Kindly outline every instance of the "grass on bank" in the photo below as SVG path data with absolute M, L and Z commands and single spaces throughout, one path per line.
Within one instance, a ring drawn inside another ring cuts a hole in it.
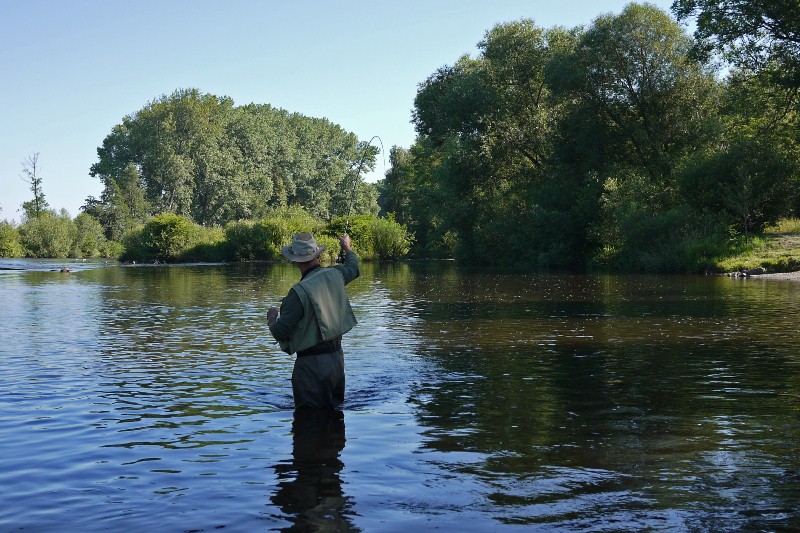
M 742 243 L 736 254 L 718 259 L 715 264 L 716 269 L 721 272 L 730 272 L 747 269 L 762 267 L 768 272 L 790 272 L 800 270 L 800 219 L 782 219 L 759 235 L 752 236 L 748 243 Z

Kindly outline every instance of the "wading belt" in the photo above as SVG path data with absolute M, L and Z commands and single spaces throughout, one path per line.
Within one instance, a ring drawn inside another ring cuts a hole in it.
M 339 352 L 342 350 L 341 343 L 341 337 L 336 337 L 336 338 L 326 341 L 321 342 L 305 350 L 297 352 L 297 357 L 302 357 L 316 355 L 327 354 Z

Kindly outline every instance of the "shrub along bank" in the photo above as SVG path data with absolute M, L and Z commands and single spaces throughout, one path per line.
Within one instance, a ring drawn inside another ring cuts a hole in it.
M 65 210 L 59 212 L 47 211 L 18 225 L 5 221 L 0 222 L 0 257 L 6 258 L 17 257 L 42 258 L 84 258 L 117 257 L 122 253 L 122 244 L 107 240 L 101 226 L 95 218 L 85 213 L 81 213 L 73 220 Z
M 339 251 L 338 236 L 344 231 L 345 219 L 341 218 L 329 222 L 316 218 L 300 208 L 287 208 L 274 211 L 262 219 L 231 222 L 223 228 L 207 228 L 192 222 L 187 218 L 179 215 L 165 213 L 152 218 L 142 226 L 127 234 L 123 242 L 126 251 L 119 257 L 123 261 L 152 262 L 234 261 L 251 260 L 279 260 L 282 256 L 281 247 L 291 240 L 292 235 L 301 231 L 311 231 L 319 243 L 327 246 L 322 260 L 334 261 Z M 399 259 L 407 253 L 412 242 L 412 238 L 405 228 L 391 219 L 380 219 L 371 215 L 362 215 L 351 218 L 348 231 L 353 241 L 353 249 L 365 261 Z
M 63 258 L 82 258 L 111 257 L 124 261 L 169 263 L 174 262 L 213 262 L 259 260 L 278 260 L 282 258 L 281 247 L 291 240 L 292 235 L 301 231 L 311 231 L 319 243 L 328 246 L 322 259 L 333 262 L 339 251 L 338 235 L 343 233 L 346 223 L 345 218 L 337 218 L 327 222 L 300 208 L 283 208 L 274 210 L 261 219 L 232 222 L 223 227 L 204 227 L 183 216 L 170 213 L 159 214 L 125 234 L 121 242 L 111 241 L 105 237 L 103 229 L 95 218 L 85 213 L 72 220 L 65 211 L 60 214 L 49 212 L 18 226 L 6 221 L 0 222 L 0 257 Z M 353 248 L 363 260 L 370 261 L 400 259 L 406 255 L 413 241 L 412 235 L 391 217 L 382 219 L 372 215 L 351 216 L 348 232 L 353 240 Z

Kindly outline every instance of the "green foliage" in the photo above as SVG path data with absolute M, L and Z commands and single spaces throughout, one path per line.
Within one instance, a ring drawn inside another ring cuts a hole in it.
M 334 264 L 338 257 L 340 250 L 340 244 L 338 238 L 333 237 L 321 232 L 314 235 L 318 245 L 325 245 L 326 249 L 320 257 L 321 262 L 328 264 Z M 362 260 L 367 259 L 362 257 Z
M 371 237 L 375 258 L 381 260 L 396 260 L 401 258 L 408 254 L 413 239 L 408 233 L 406 228 L 396 222 L 392 218 L 382 219 L 376 218 L 371 229 Z
M 371 261 L 399 259 L 407 255 L 413 240 L 406 227 L 396 222 L 393 217 L 379 218 L 372 215 L 351 216 L 347 232 L 350 236 L 353 250 L 364 260 Z M 346 217 L 341 217 L 332 220 L 326 227 L 325 234 L 334 241 L 337 254 L 339 249 L 338 236 L 345 233 Z
M 282 247 L 290 243 L 294 234 L 305 231 L 312 232 L 319 243 L 328 247 L 321 257 L 323 261 L 334 262 L 340 250 L 338 238 L 344 224 L 344 219 L 338 219 L 329 224 L 300 208 L 281 208 L 271 210 L 268 215 L 258 220 L 232 222 L 224 228 L 206 228 L 191 222 L 187 217 L 167 213 L 154 217 L 142 226 L 131 232 L 124 239 L 125 252 L 121 256 L 122 261 L 155 262 L 273 260 L 282 260 Z M 359 215 L 351 219 L 351 236 L 354 248 L 363 260 L 398 259 L 405 255 L 412 240 L 406 229 L 391 219 L 379 219 L 372 215 Z
M 75 218 L 74 223 L 75 228 L 74 239 L 70 251 L 70 256 L 76 258 L 93 258 L 107 256 L 108 248 L 103 228 L 97 220 L 89 214 L 81 213 Z
M 29 219 L 17 229 L 6 222 L 0 223 L 0 253 L 8 257 L 55 258 L 77 258 L 118 257 L 122 252 L 121 243 L 106 240 L 103 229 L 96 219 L 84 212 L 72 220 L 66 210 L 60 212 L 46 211 L 37 218 Z
M 273 235 L 268 221 L 239 221 L 228 224 L 225 229 L 225 235 L 229 256 L 235 260 L 259 260 L 276 259 Z
M 672 165 L 675 159 L 695 147 L 703 139 L 708 112 L 714 96 L 714 81 L 689 54 L 691 40 L 667 14 L 653 6 L 645 4 L 630 4 L 618 15 L 600 16 L 581 36 L 574 55 L 573 93 L 580 97 L 581 115 L 596 117 L 592 134 L 609 145 L 606 149 L 613 165 L 633 165 L 642 169 L 650 177 L 668 187 Z
M 0 257 L 7 258 L 12 258 L 23 257 L 25 253 L 21 243 L 21 238 L 18 229 L 11 223 L 5 220 L 0 223 Z
M 39 258 L 66 258 L 70 256 L 76 232 L 76 228 L 68 214 L 63 210 L 59 215 L 51 211 L 45 211 L 39 217 L 27 220 L 19 229 L 22 244 L 28 257 Z
M 387 172 L 385 178 L 378 183 L 380 212 L 381 217 L 392 213 L 400 223 L 405 224 L 412 222 L 412 212 L 411 197 L 414 185 L 413 168 L 413 157 L 410 151 L 394 145 L 390 151 L 390 168 Z
M 117 259 L 121 257 L 125 251 L 123 244 L 119 241 L 115 241 L 107 240 L 101 254 L 102 257 L 111 258 Z
M 484 54 L 478 59 L 462 57 L 453 67 L 442 68 L 422 84 L 415 100 L 414 123 L 420 138 L 409 154 L 396 152 L 397 171 L 386 175 L 385 188 L 391 195 L 386 205 L 399 220 L 406 222 L 417 237 L 417 253 L 434 256 L 453 250 L 452 243 L 445 245 L 442 238 L 459 236 L 454 250 L 464 259 L 490 259 L 496 257 L 495 253 L 483 255 L 480 244 L 493 220 L 504 220 L 514 215 L 527 186 L 540 175 L 542 162 L 549 152 L 548 134 L 554 105 L 543 82 L 543 71 L 548 55 L 545 33 L 528 20 L 511 25 L 494 27 L 480 44 Z
M 316 234 L 323 226 L 323 222 L 301 208 L 283 208 L 271 210 L 268 215 L 258 221 L 242 221 L 231 223 L 225 228 L 225 236 L 227 243 L 227 256 L 235 260 L 276 260 L 282 257 L 281 248 L 291 241 L 292 236 L 296 233 L 306 231 Z
M 616 177 L 607 179 L 602 197 L 603 207 L 602 225 L 597 233 L 600 244 L 591 262 L 592 268 L 642 272 L 702 272 L 710 269 L 716 258 L 729 252 L 730 248 L 726 226 L 723 220 L 696 212 L 686 205 L 674 205 L 671 196 L 641 175 L 622 171 Z
M 419 86 L 413 117 L 418 136 L 411 149 L 392 148 L 392 168 L 379 184 L 381 213 L 392 214 L 416 236 L 412 253 L 424 257 L 454 256 L 461 261 L 524 268 L 607 268 L 667 272 L 701 271 L 730 251 L 730 227 L 747 234 L 800 209 L 800 155 L 794 94 L 761 80 L 753 84 L 745 68 L 734 70 L 724 83 L 713 76 L 713 68 L 693 55 L 693 41 L 668 14 L 651 5 L 633 3 L 617 14 L 602 15 L 586 28 L 545 30 L 526 20 L 494 26 L 480 43 L 478 57 L 459 57 L 453 65 L 440 68 Z
M 138 168 L 131 162 L 122 170 L 118 176 L 108 179 L 100 200 L 90 196 L 83 207 L 84 212 L 93 216 L 101 223 L 105 230 L 108 239 L 120 241 L 126 233 L 145 222 L 149 215 L 151 208 L 141 184 Z
M 685 202 L 699 211 L 718 213 L 730 224 L 735 224 L 738 230 L 746 235 L 753 231 L 761 231 L 766 225 L 774 223 L 789 212 L 793 196 L 793 181 L 798 171 L 797 159 L 785 153 L 785 149 L 769 136 L 740 136 L 732 137 L 728 144 L 714 152 L 699 152 L 683 164 L 679 177 L 680 189 Z
M 353 250 L 362 258 L 366 259 L 370 259 L 374 258 L 375 254 L 371 230 L 375 217 L 368 215 L 350 216 L 347 232 L 351 238 Z M 332 238 L 336 239 L 337 254 L 339 249 L 338 237 L 344 233 L 347 217 L 339 217 L 331 220 L 327 225 L 325 229 L 325 234 Z
M 190 244 L 180 255 L 179 260 L 185 262 L 222 262 L 228 260 L 225 239 L 225 233 L 223 229 L 218 227 L 207 228 L 196 224 L 191 224 L 189 228 L 189 233 L 188 240 Z
M 721 54 L 724 59 L 741 68 L 766 75 L 775 84 L 795 88 L 800 87 L 800 30 L 798 26 L 800 19 L 800 5 L 794 0 L 730 0 L 722 2 L 715 0 L 674 0 L 673 9 L 680 19 L 695 18 L 696 23 L 695 32 L 697 39 L 695 50 L 703 57 L 707 58 L 714 52 Z
M 363 173 L 373 168 L 377 150 L 325 119 L 310 118 L 266 105 L 235 106 L 230 98 L 201 93 L 196 89 L 184 89 L 153 101 L 115 126 L 98 149 L 98 160 L 91 168 L 91 174 L 103 182 L 104 190 L 99 200 L 90 198 L 86 207 L 106 228 L 108 237 L 116 239 L 149 216 L 162 212 L 178 214 L 204 226 L 223 225 L 236 220 L 257 219 L 268 215 L 273 208 L 301 206 L 315 216 L 326 219 L 345 211 L 352 196 L 354 171 L 362 157 L 366 156 Z M 372 184 L 358 183 L 353 212 L 377 213 L 377 188 Z
M 37 218 L 47 212 L 48 204 L 43 193 L 42 184 L 41 169 L 38 161 L 39 157 L 39 153 L 34 153 L 26 158 L 22 163 L 24 177 L 22 179 L 28 184 L 33 195 L 33 199 L 23 203 L 24 219 L 30 219 Z
M 183 253 L 196 244 L 191 239 L 193 235 L 191 222 L 185 217 L 169 213 L 163 213 L 154 217 L 137 230 L 130 232 L 124 239 L 125 252 L 120 259 L 124 261 L 161 262 L 170 262 L 179 260 Z
M 649 199 L 635 196 L 652 188 L 665 198 L 646 209 L 670 210 L 674 203 L 673 163 L 711 136 L 709 114 L 697 112 L 709 108 L 716 91 L 713 78 L 688 56 L 691 42 L 676 23 L 654 6 L 631 4 L 618 15 L 602 15 L 587 30 L 540 29 L 527 20 L 494 26 L 480 43 L 480 57 L 461 57 L 453 66 L 440 69 L 421 85 L 415 102 L 414 121 L 419 137 L 410 151 L 393 151 L 393 167 L 381 185 L 383 213 L 395 213 L 417 236 L 416 254 L 431 255 L 444 249 L 442 236 L 458 237 L 454 252 L 459 260 L 526 268 L 576 268 L 599 250 L 620 249 L 611 242 L 620 231 L 619 220 L 636 220 L 615 208 L 602 210 L 602 175 L 613 175 L 616 168 L 635 168 L 644 188 L 626 191 L 624 205 L 649 204 Z M 526 235 L 526 246 L 519 250 L 520 235 Z

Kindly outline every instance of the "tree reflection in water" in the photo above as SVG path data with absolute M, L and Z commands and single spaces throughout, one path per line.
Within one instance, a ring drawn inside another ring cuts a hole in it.
M 278 488 L 271 499 L 293 524 L 287 531 L 355 531 L 359 530 L 350 521 L 352 502 L 344 495 L 340 473 L 344 465 L 340 458 L 345 442 L 344 412 L 338 410 L 301 408 L 294 411 L 293 430 L 293 452 L 291 461 L 279 463 L 275 467 L 278 478 Z

